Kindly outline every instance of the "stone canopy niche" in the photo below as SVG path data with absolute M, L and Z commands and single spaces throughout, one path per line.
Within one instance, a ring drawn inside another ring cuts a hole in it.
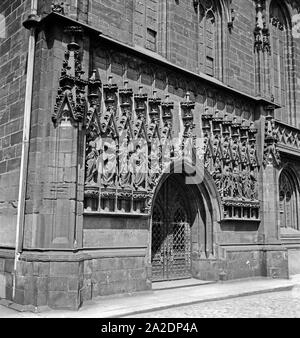
M 107 84 L 102 85 L 99 80 L 96 84 L 95 73 L 90 82 L 90 92 L 89 97 L 90 105 L 86 118 L 86 165 L 85 188 L 85 212 L 105 212 L 139 214 L 150 214 L 153 191 L 163 170 L 163 156 L 171 158 L 171 148 L 167 145 L 172 125 L 172 116 L 171 111 L 173 103 L 157 98 L 154 90 L 152 98 L 142 91 L 144 87 L 140 87 L 138 93 L 133 93 L 126 80 L 123 88 L 118 88 L 111 76 Z
M 256 146 L 256 136 L 257 130 L 252 122 L 245 120 L 241 120 L 229 114 L 224 114 L 218 111 L 212 112 L 207 108 L 202 116 L 202 125 L 204 137 L 204 165 L 213 178 L 219 192 L 221 198 L 223 210 L 223 220 L 242 220 L 259 221 L 259 211 L 258 188 L 257 184 L 258 180 L 258 162 Z
M 258 178 L 258 163 L 256 145 L 256 130 L 254 123 L 229 113 L 221 112 L 210 107 L 201 113 L 202 145 L 196 144 L 194 111 L 195 103 L 191 101 L 189 92 L 180 104 L 183 131 L 179 140 L 172 139 L 173 115 L 174 103 L 169 101 L 168 96 L 164 99 L 158 97 L 155 90 L 150 98 L 140 86 L 136 93 L 125 80 L 123 88 L 119 88 L 110 76 L 107 84 L 102 84 L 100 80 L 96 80 L 96 72 L 89 81 L 89 108 L 85 118 L 86 140 L 85 210 L 86 213 L 123 213 L 143 215 L 150 215 L 155 188 L 163 174 L 177 161 L 187 157 L 196 170 L 205 168 L 214 180 L 222 202 L 223 220 L 240 220 L 259 221 Z

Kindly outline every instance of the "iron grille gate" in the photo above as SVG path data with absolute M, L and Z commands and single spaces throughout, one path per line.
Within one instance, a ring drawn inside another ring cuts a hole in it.
M 191 249 L 191 244 L 190 225 L 187 220 L 187 215 L 183 207 L 178 203 L 172 203 L 173 208 L 167 207 L 162 209 L 157 205 L 155 205 L 152 217 L 152 281 L 157 281 L 187 278 L 191 277 L 190 269 L 191 263 L 190 255 Z M 168 210 L 164 214 L 163 210 Z

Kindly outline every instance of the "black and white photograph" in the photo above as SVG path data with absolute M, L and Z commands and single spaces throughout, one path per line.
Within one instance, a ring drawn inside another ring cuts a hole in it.
M 36 325 L 29 319 L 86 318 L 85 338 L 169 334 L 182 337 L 203 335 L 201 320 L 221 318 L 300 318 L 300 0 L 0 0 L 0 319 L 28 319 L 28 328 Z M 57 330 L 54 323 L 46 322 L 42 332 Z M 65 336 L 76 335 L 77 327 L 70 324 Z

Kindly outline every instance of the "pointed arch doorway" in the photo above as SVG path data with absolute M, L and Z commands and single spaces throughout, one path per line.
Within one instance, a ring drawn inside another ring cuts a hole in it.
M 151 247 L 152 281 L 161 281 L 190 278 L 191 276 L 191 225 L 195 216 L 188 195 L 186 186 L 181 183 L 180 175 L 170 175 L 162 185 L 155 199 L 152 215 L 152 243 Z

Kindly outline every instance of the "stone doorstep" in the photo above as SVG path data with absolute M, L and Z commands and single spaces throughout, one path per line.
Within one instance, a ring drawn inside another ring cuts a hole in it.
M 153 291 L 166 290 L 172 289 L 183 288 L 191 287 L 209 284 L 216 283 L 216 281 L 205 281 L 192 278 L 188 278 L 190 279 L 175 280 L 171 281 L 163 281 L 153 282 L 152 285 L 152 289 Z

